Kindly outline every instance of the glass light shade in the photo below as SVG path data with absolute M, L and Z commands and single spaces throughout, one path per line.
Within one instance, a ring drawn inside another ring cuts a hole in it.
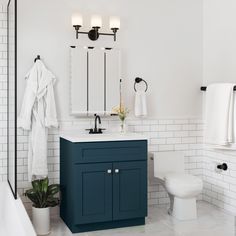
M 72 24 L 73 26 L 78 25 L 82 26 L 83 24 L 83 18 L 81 14 L 73 14 L 72 17 Z
M 118 17 L 110 17 L 110 29 L 115 28 L 121 29 L 120 28 L 120 18 Z
M 91 27 L 102 27 L 102 20 L 101 16 L 97 15 L 93 15 L 91 19 Z

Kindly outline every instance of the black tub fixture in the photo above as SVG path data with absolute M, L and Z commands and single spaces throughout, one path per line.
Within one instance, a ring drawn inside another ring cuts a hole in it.
M 100 35 L 111 36 L 115 37 L 114 38 L 114 41 L 116 41 L 116 34 L 117 32 L 120 28 L 120 19 L 117 17 L 110 17 L 110 28 L 113 33 L 103 33 L 99 32 L 99 31 L 102 26 L 102 20 L 101 16 L 97 15 L 93 15 L 91 18 L 91 30 L 87 32 L 84 32 L 80 31 L 80 29 L 83 25 L 83 18 L 81 14 L 74 14 L 72 17 L 72 24 L 75 29 L 76 33 L 76 39 L 78 39 L 78 35 L 81 34 L 87 34 L 90 40 L 95 41 L 99 38 Z
M 217 165 L 217 168 L 221 170 L 225 171 L 229 168 L 228 167 L 226 163 L 221 164 Z
M 136 85 L 137 83 L 144 82 L 146 87 L 145 90 L 146 93 L 148 89 L 148 85 L 147 82 L 143 79 L 139 77 L 136 77 L 135 79 L 134 88 L 135 92 L 137 92 Z

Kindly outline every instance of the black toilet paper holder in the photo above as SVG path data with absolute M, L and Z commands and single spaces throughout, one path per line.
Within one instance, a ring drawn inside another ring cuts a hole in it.
M 217 167 L 219 169 L 225 171 L 228 169 L 228 165 L 225 163 L 221 163 L 223 164 L 218 164 Z

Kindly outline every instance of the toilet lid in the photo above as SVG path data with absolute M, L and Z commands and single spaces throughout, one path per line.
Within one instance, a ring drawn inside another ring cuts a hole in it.
M 164 179 L 165 179 L 166 184 L 168 184 L 180 186 L 195 186 L 202 185 L 202 180 L 199 178 L 195 176 L 187 174 L 177 173 L 170 173 L 166 174 Z

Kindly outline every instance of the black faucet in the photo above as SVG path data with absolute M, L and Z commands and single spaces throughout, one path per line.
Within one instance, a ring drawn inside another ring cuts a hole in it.
M 100 116 L 95 114 L 95 126 L 94 130 L 96 133 L 97 129 L 97 122 L 98 120 L 100 125 L 101 124 L 101 120 Z
M 97 121 L 98 121 L 100 125 L 101 123 L 101 119 L 99 115 L 95 114 L 94 113 L 95 119 L 95 125 L 94 129 L 87 129 L 85 130 L 89 130 L 89 134 L 102 134 L 103 132 L 101 131 L 106 129 L 101 128 L 97 128 Z

